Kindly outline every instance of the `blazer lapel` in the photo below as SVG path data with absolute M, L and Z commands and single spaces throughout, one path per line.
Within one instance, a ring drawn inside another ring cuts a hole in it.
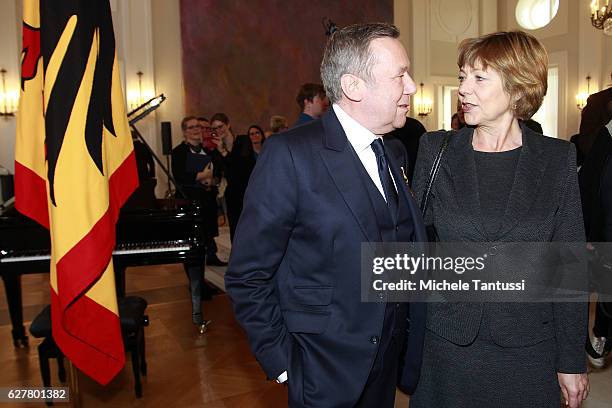
M 525 217 L 538 193 L 543 173 L 547 164 L 545 156 L 539 140 L 542 136 L 537 134 L 521 124 L 522 134 L 522 147 L 519 159 L 515 173 L 514 181 L 499 233 L 497 234 L 499 239 L 508 234 L 517 223 Z
M 408 187 L 407 182 L 399 172 L 400 166 L 398 158 L 393 155 L 395 154 L 387 154 L 391 172 L 397 187 L 399 199 L 404 200 L 408 205 L 415 230 L 415 241 L 419 242 L 423 241 L 427 241 L 427 238 L 423 219 L 418 206 Z M 387 150 L 389 153 L 390 149 Z
M 473 128 L 465 127 L 451 137 L 449 148 L 445 154 L 447 156 L 442 159 L 442 166 L 446 159 L 449 165 L 450 175 L 454 186 L 456 198 L 459 206 L 464 208 L 468 212 L 468 217 L 474 226 L 483 237 L 487 237 L 482 221 L 480 203 L 480 199 L 478 191 L 478 183 L 475 164 L 474 153 L 472 145 Z M 444 171 L 441 166 L 440 172 Z
M 323 161 L 333 181 L 369 242 L 382 242 L 382 237 L 376 219 L 376 215 L 367 190 L 363 182 L 363 178 L 358 167 L 358 159 L 352 149 L 344 131 L 333 110 L 329 109 L 322 119 L 324 130 L 324 147 L 320 152 Z

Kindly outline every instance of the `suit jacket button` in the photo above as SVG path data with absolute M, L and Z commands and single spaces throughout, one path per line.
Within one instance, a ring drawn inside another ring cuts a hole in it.
M 378 336 L 373 336 L 370 338 L 370 342 L 373 344 L 378 344 L 379 339 Z
M 399 227 L 397 224 L 395 227 L 396 232 L 397 231 L 399 231 Z

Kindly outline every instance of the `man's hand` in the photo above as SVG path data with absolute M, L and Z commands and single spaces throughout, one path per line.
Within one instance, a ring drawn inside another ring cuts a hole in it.
M 571 408 L 579 408 L 583 400 L 587 398 L 590 388 L 588 378 L 586 373 L 578 374 L 557 373 L 560 387 L 565 400 L 565 405 Z

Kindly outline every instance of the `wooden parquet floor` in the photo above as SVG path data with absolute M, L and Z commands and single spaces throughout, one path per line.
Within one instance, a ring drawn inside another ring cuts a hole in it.
M 144 297 L 149 303 L 147 310 L 150 322 L 145 331 L 148 374 L 143 380 L 143 399 L 136 399 L 133 389 L 133 379 L 129 357 L 123 371 L 109 384 L 103 387 L 83 375 L 79 375 L 83 407 L 107 406 L 112 407 L 240 407 L 269 408 L 286 406 L 286 391 L 284 387 L 265 381 L 265 376 L 250 353 L 245 335 L 234 319 L 228 295 L 220 294 L 204 304 L 205 315 L 214 321 L 206 334 L 200 335 L 191 321 L 191 312 L 186 277 L 180 265 L 132 268 L 128 271 L 127 292 Z M 0 329 L 0 368 L 0 387 L 41 386 L 37 349 L 40 339 L 30 338 L 30 348 L 15 349 L 12 345 L 6 302 L 3 289 L 0 307 L 2 318 Z M 48 275 L 31 275 L 23 277 L 25 319 L 29 322 L 48 301 Z M 60 386 L 57 376 L 57 367 L 54 360 L 51 364 L 53 385 Z M 32 403 L 1 405 L 5 406 L 37 406 Z

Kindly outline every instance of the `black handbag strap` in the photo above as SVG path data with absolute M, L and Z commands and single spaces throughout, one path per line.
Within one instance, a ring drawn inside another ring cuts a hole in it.
M 449 136 L 449 131 L 445 135 L 439 150 L 436 156 L 432 166 L 427 184 L 421 202 L 421 211 L 424 217 L 426 212 L 430 194 L 432 188 L 438 173 L 441 161 L 444 154 L 448 146 L 450 137 Z

